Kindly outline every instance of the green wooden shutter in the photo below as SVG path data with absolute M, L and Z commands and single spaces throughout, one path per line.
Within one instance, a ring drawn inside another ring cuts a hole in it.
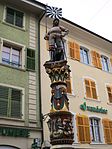
M 22 100 L 21 102 L 22 98 L 22 91 L 20 90 L 15 89 L 11 89 L 11 108 L 10 106 L 11 110 L 11 117 L 17 118 L 21 118 L 22 114 L 21 116 L 21 109 L 22 111 L 21 107 L 21 104 Z
M 27 69 L 31 70 L 35 70 L 35 51 L 31 49 L 27 49 Z
M 7 116 L 8 106 L 8 100 L 9 88 L 8 87 L 0 86 L 0 116 Z

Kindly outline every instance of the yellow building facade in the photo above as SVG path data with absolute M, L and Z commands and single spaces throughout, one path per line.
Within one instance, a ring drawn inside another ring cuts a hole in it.
M 65 19 L 59 21 L 61 25 L 69 29 L 69 34 L 64 40 L 67 60 L 71 70 L 70 76 L 67 81 L 67 85 L 70 111 L 74 114 L 73 122 L 74 132 L 74 139 L 73 148 L 86 148 L 90 149 L 94 148 L 101 149 L 101 148 L 108 149 L 112 149 L 112 42 L 76 24 Z M 51 95 L 50 80 L 45 71 L 44 65 L 45 61 L 49 61 L 49 53 L 47 50 L 47 45 L 44 39 L 45 34 L 46 30 L 46 20 L 44 17 L 41 22 L 40 33 L 40 47 L 41 69 L 41 90 L 42 110 L 43 116 L 50 112 L 51 107 L 51 103 L 50 101 Z M 43 121 L 44 141 L 48 143 L 49 141 L 49 131 L 47 125 L 47 116 L 45 116 L 45 121 Z M 52 19 L 47 18 L 47 31 L 52 25 Z

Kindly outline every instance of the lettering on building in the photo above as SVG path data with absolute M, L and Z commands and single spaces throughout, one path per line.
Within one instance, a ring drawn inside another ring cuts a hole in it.
M 96 106 L 96 107 L 91 106 L 87 106 L 85 101 L 84 103 L 80 105 L 80 109 L 84 111 L 97 112 L 98 113 L 107 114 L 108 110 L 103 108 L 103 107 Z
M 30 133 L 29 135 L 29 130 L 28 129 L 16 128 L 2 127 L 0 127 L 0 135 L 2 136 L 6 136 L 19 137 L 29 137 Z

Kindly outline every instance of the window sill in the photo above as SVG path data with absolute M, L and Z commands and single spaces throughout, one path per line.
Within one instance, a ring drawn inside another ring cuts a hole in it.
M 84 97 L 85 100 L 97 102 L 101 102 L 101 100 L 90 98 Z
M 105 143 L 101 142 L 94 142 L 90 143 L 90 145 L 105 145 Z
M 26 68 L 26 71 L 35 72 L 37 71 L 35 70 Z
M 25 120 L 24 119 L 14 118 L 8 117 L 4 117 L 0 116 L 0 120 L 4 120 L 17 121 L 24 122 Z
M 24 26 L 23 28 L 21 27 L 19 27 L 12 24 L 8 23 L 4 21 L 2 23 L 11 27 L 18 29 L 22 31 L 26 31 Z
M 22 68 L 14 67 L 7 64 L 0 63 L 0 65 L 14 69 L 22 71 L 26 71 L 25 67 L 24 69 Z

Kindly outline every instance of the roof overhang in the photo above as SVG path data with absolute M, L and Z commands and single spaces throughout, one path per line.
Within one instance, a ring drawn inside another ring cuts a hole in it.
M 29 13 L 33 13 L 37 15 L 38 16 L 41 14 L 43 14 L 41 13 L 45 11 L 45 5 L 44 5 L 41 3 L 34 0 L 15 0 L 17 1 L 13 0 L 3 0 L 5 1 L 1 0 L 0 1 L 0 2 L 6 4 L 6 5 L 10 5 L 14 7 L 16 7 L 17 5 L 17 7 L 27 11 L 29 11 Z

